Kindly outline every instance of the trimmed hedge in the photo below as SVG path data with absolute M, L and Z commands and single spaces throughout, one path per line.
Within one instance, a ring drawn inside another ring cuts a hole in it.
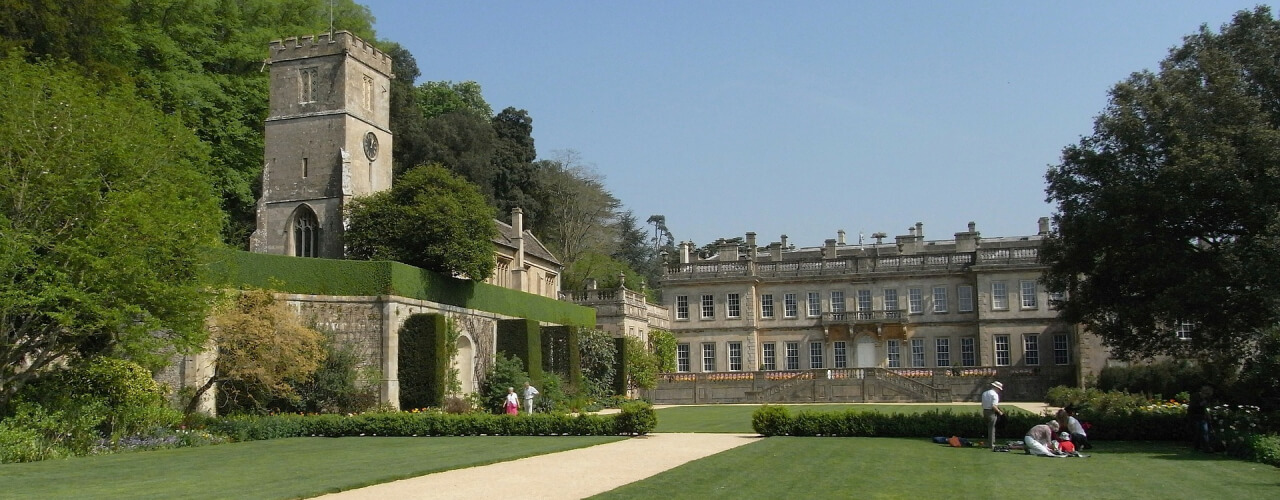
M 541 331 L 538 322 L 526 319 L 498 320 L 496 342 L 496 352 L 500 355 L 507 355 L 520 359 L 524 366 L 524 370 L 535 383 L 542 383 L 542 360 Z
M 765 436 L 905 437 L 964 436 L 986 436 L 986 427 L 979 413 L 955 413 L 935 410 L 908 414 L 852 410 L 836 412 L 819 412 L 803 411 L 793 414 L 785 407 L 764 405 L 753 412 L 752 421 L 754 431 Z M 1186 425 L 1181 417 L 1164 414 L 1143 415 L 1134 413 L 1126 418 L 1115 416 L 1094 424 L 1089 434 L 1091 439 L 1115 440 L 1185 440 Z M 1021 413 L 1008 413 L 1004 428 L 996 430 L 998 439 L 1020 440 L 1031 427 L 1049 421 L 1052 417 Z
M 286 293 L 349 296 L 371 296 L 392 295 L 423 300 L 556 324 L 590 327 L 595 326 L 595 309 L 480 282 L 450 278 L 425 270 L 396 262 L 307 258 L 255 253 L 225 249 L 210 249 L 210 275 L 214 284 L 229 287 L 257 287 Z
M 398 374 L 400 382 L 400 396 L 402 407 L 411 408 L 442 407 L 444 400 L 449 359 L 447 353 L 448 329 L 446 316 L 438 314 L 415 314 L 407 318 L 399 333 L 398 354 Z
M 651 406 L 645 404 L 641 406 L 633 405 L 622 413 L 611 415 L 523 414 L 514 416 L 485 414 L 447 414 L 432 412 L 369 413 L 357 415 L 303 415 L 289 414 L 265 416 L 242 416 L 214 419 L 207 422 L 206 429 L 210 432 L 227 436 L 237 441 L 244 441 L 299 437 L 391 436 L 396 437 L 489 435 L 643 435 L 651 431 L 656 424 L 656 415 Z

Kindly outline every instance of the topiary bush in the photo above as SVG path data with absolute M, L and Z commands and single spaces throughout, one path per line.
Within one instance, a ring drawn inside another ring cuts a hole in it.
M 653 430 L 657 422 L 656 412 L 651 404 L 641 401 L 635 401 L 621 405 L 621 410 L 615 418 L 616 433 L 628 435 L 644 435 Z
M 765 404 L 753 411 L 752 417 L 752 426 L 756 433 L 766 436 L 780 436 L 789 434 L 789 427 L 790 417 L 788 409 L 784 406 L 769 405 Z

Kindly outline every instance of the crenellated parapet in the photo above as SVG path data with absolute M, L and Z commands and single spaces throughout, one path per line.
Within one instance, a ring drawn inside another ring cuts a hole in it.
M 330 55 L 348 54 L 375 69 L 388 75 L 392 74 L 391 57 L 371 44 L 346 31 L 339 31 L 289 38 L 270 42 L 270 63 Z

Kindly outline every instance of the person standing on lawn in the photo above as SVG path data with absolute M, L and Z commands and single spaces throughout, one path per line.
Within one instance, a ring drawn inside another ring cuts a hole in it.
M 1212 442 L 1209 410 L 1213 396 L 1213 388 L 1206 384 L 1192 397 L 1186 413 L 1186 417 L 1190 423 L 1193 446 L 1196 450 L 1211 452 L 1215 451 Z
M 504 404 L 504 410 L 507 415 L 514 415 L 518 414 L 519 404 L 518 397 L 515 392 L 513 387 L 509 387 Z
M 999 419 L 1003 415 L 1003 411 L 999 408 L 1000 397 L 1000 393 L 1003 389 L 1002 382 L 995 381 L 990 384 L 990 388 L 981 394 L 981 402 L 984 420 L 987 426 L 990 446 L 993 451 L 997 451 L 996 436 L 996 426 Z
M 539 391 L 531 385 L 529 381 L 525 381 L 523 392 L 528 415 L 533 413 L 533 403 L 534 397 L 538 395 Z

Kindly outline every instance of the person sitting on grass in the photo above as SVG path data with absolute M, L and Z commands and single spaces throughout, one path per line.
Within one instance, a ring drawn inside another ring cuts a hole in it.
M 1055 419 L 1051 421 L 1032 427 L 1024 437 L 1024 443 L 1026 447 L 1026 453 L 1031 455 L 1053 457 L 1063 457 L 1066 455 L 1060 455 L 1051 450 L 1054 435 L 1059 431 L 1059 424 Z
M 1063 453 L 1069 455 L 1076 453 L 1076 449 L 1071 439 L 1071 435 L 1067 432 L 1064 431 L 1059 434 L 1058 439 L 1058 449 Z
M 1077 448 L 1083 450 L 1093 448 L 1088 440 L 1086 430 L 1077 417 L 1077 412 L 1073 406 L 1069 405 L 1065 408 L 1066 416 L 1066 426 L 1062 431 L 1069 432 L 1072 442 Z

